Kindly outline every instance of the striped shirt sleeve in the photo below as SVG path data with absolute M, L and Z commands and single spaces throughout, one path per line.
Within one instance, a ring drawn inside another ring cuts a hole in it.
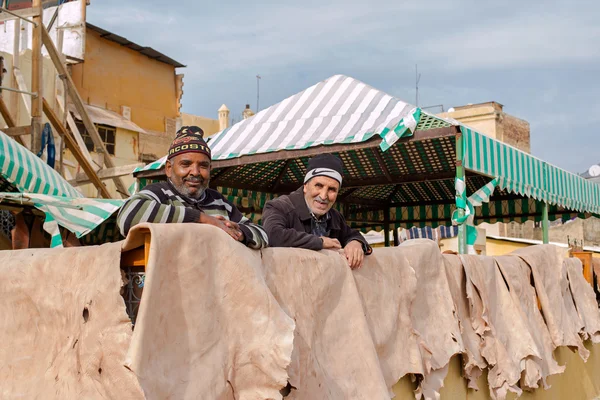
M 224 199 L 231 207 L 231 211 L 229 213 L 229 219 L 234 222 L 238 223 L 240 229 L 244 234 L 244 244 L 248 247 L 254 249 L 259 249 L 268 247 L 268 237 L 264 229 L 260 226 L 253 223 L 240 212 L 235 205 Z
M 117 218 L 117 224 L 123 236 L 126 236 L 131 228 L 136 225 L 144 222 L 157 223 L 166 223 L 197 222 L 200 217 L 201 211 L 183 206 L 167 205 L 161 203 L 160 199 L 156 193 L 149 190 L 144 189 L 132 196 L 120 209 Z

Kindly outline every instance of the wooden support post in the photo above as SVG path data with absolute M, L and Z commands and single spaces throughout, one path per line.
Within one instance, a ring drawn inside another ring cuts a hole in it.
M 31 143 L 31 151 L 35 154 L 40 150 L 41 146 L 42 121 L 43 75 L 43 58 L 41 52 L 42 45 L 43 13 L 41 5 L 41 0 L 33 0 L 32 5 L 35 13 L 33 20 L 35 24 L 32 29 L 32 70 L 31 91 L 38 95 L 32 98 L 31 119 L 32 128 Z
M 60 109 L 63 111 L 63 119 L 66 115 L 66 123 L 61 120 L 64 126 L 69 128 L 77 143 L 81 151 L 90 164 L 91 164 L 95 171 L 98 171 L 101 167 L 93 159 L 87 148 L 83 138 L 80 133 L 75 121 L 71 115 L 66 109 L 66 99 L 60 98 L 62 97 L 58 95 L 56 99 Z M 66 91 L 66 85 L 65 88 Z
M 62 61 L 59 54 L 46 29 L 42 25 L 42 41 L 48 52 L 59 74 L 65 76 L 69 95 L 77 111 L 81 117 L 84 125 L 94 143 L 97 152 L 102 153 L 104 160 L 105 167 L 111 168 L 116 167 L 114 163 L 86 110 L 84 104 L 66 67 Z M 129 197 L 128 191 L 120 176 L 113 179 L 119 193 L 125 198 Z
M 66 146 L 73 154 L 75 158 L 91 181 L 98 190 L 101 196 L 108 199 L 111 198 L 110 194 L 105 186 L 99 178 L 92 166 L 83 154 L 77 143 L 61 122 L 59 118 L 44 99 L 43 102 L 43 109 L 50 122 L 63 138 L 64 138 Z
M 385 160 L 383 158 L 380 153 L 380 148 L 376 148 L 371 150 L 371 151 L 375 156 L 380 167 L 380 168 L 386 177 L 389 182 L 393 182 L 394 181 L 386 166 Z
M 12 69 L 19 67 L 20 63 L 20 47 L 21 25 L 21 19 L 14 19 L 14 31 L 13 52 L 13 56 Z M 19 93 L 13 92 L 11 95 L 11 103 L 14 108 L 13 114 L 15 121 L 19 121 L 19 115 L 18 111 L 19 105 Z M 17 83 L 16 76 L 11 72 L 11 80 L 13 88 L 18 88 Z
M 1 95 L 0 96 L 0 113 L 6 124 L 9 128 L 15 128 L 16 124 Z M 16 136 L 15 139 L 18 143 L 24 146 L 25 145 L 21 137 L 22 136 Z
M 547 202 L 543 202 L 542 217 L 542 229 L 543 243 L 548 245 L 549 241 L 549 221 L 548 208 L 548 204 Z
M 63 98 L 63 104 L 67 104 L 66 92 L 67 92 L 64 81 L 58 73 L 55 78 L 55 86 L 56 98 L 61 97 Z M 59 158 L 58 159 L 58 169 L 64 177 L 64 152 L 65 146 L 64 139 L 61 135 L 58 145 Z M 64 30 L 57 28 L 57 47 L 61 61 L 64 61 L 64 55 L 62 51 L 64 38 Z M 61 122 L 65 128 L 67 125 L 67 107 L 64 107 Z M 51 22 L 55 19 L 59 12 L 59 8 L 58 6 Z
M 399 240 L 399 236 L 398 229 L 397 229 L 394 224 L 393 234 L 394 246 L 399 246 L 400 242 Z
M 7 136 L 15 137 L 32 134 L 31 133 L 31 125 L 27 125 L 27 126 L 14 127 L 10 128 L 0 128 Z
M 282 168 L 279 173 L 277 178 L 274 182 L 272 188 L 271 186 L 272 192 L 276 192 L 277 188 L 281 186 L 282 180 L 285 176 L 286 173 L 289 166 L 293 160 L 291 159 L 287 159 L 289 160 L 286 160 Z
M 98 178 L 101 180 L 111 179 L 118 176 L 124 176 L 131 175 L 135 168 L 144 166 L 144 163 L 136 163 L 134 164 L 125 165 L 112 168 L 104 169 L 98 171 L 97 174 Z M 87 174 L 80 174 L 82 173 L 76 175 L 76 179 L 69 181 L 70 184 L 76 187 L 82 185 L 89 184 L 91 181 Z
M 390 226 L 390 210 L 388 205 L 384 209 L 384 246 L 386 247 L 390 247 L 390 240 L 389 236 Z

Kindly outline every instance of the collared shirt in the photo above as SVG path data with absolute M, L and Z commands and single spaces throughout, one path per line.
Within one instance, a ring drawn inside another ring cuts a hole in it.
M 321 237 L 329 237 L 330 231 L 328 227 L 328 222 L 331 218 L 329 211 L 325 214 L 320 217 L 314 214 L 310 208 L 309 204 L 305 200 L 306 205 L 309 210 L 312 217 L 311 222 L 311 233 L 316 236 Z

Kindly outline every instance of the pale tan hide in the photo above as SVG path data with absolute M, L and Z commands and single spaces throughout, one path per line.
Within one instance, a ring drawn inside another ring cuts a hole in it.
M 415 397 L 437 400 L 453 354 L 464 354 L 463 374 L 472 388 L 483 369 L 487 369 L 491 397 L 501 399 L 510 391 L 536 387 L 550 375 L 563 371 L 551 355 L 556 346 L 581 346 L 580 355 L 586 356 L 580 336 L 599 339 L 600 315 L 590 287 L 583 279 L 578 262 L 559 259 L 553 246 L 535 246 L 506 257 L 442 256 L 435 242 L 424 240 L 408 241 L 398 248 L 376 249 L 360 269 L 351 271 L 340 252 L 279 248 L 251 251 L 215 227 L 196 224 L 154 224 L 135 227 L 125 242 L 97 247 L 0 252 L 0 369 L 0 398 L 87 399 L 280 399 L 279 390 L 289 381 L 293 387 L 288 399 L 383 399 L 392 397 L 391 386 L 408 373 L 419 380 Z M 143 296 L 133 336 L 121 295 L 120 251 L 142 246 L 147 231 L 152 237 Z M 536 292 L 542 305 L 542 314 L 537 308 Z
M 481 302 L 481 314 L 476 315 L 475 319 L 485 321 L 485 328 L 482 337 L 481 353 L 491 368 L 488 373 L 488 385 L 493 398 L 505 398 L 509 390 L 520 395 L 522 390 L 517 385 L 524 367 L 524 359 L 531 357 L 540 357 L 532 337 L 516 305 L 512 300 L 506 285 L 494 258 L 488 257 L 461 255 L 467 278 L 467 284 L 475 287 L 470 292 L 476 292 Z
M 144 230 L 149 229 L 151 233 L 151 243 L 144 290 L 130 348 L 127 357 L 127 365 L 137 375 L 147 399 L 237 399 L 244 400 L 280 398 L 279 389 L 287 384 L 287 369 L 292 351 L 294 323 L 284 312 L 271 293 L 265 282 L 260 252 L 251 250 L 230 238 L 224 231 L 210 225 L 192 224 L 144 224 L 134 227 L 123 245 L 124 249 L 133 248 L 142 243 Z
M 545 389 L 549 387 L 546 380 L 549 375 L 561 373 L 565 370 L 565 366 L 559 366 L 553 356 L 554 347 L 547 327 L 538 306 L 535 289 L 531 284 L 531 271 L 528 265 L 520 258 L 516 256 L 501 256 L 495 258 L 503 277 L 506 281 L 512 301 L 517 307 L 519 313 L 535 344 L 535 350 L 539 357 L 526 357 L 525 362 L 525 368 L 522 374 L 521 385 L 522 389 L 534 389 L 538 387 L 540 379 Z
M 142 399 L 143 395 L 134 375 L 123 366 L 132 333 L 130 320 L 126 313 L 123 299 L 119 293 L 122 282 L 120 270 L 120 243 L 95 247 L 81 248 L 0 251 L 0 399 Z
M 481 338 L 477 333 L 471 322 L 471 308 L 469 303 L 469 299 L 466 294 L 466 277 L 460 256 L 454 255 L 444 255 L 444 265 L 451 293 L 460 327 L 464 345 L 465 347 L 463 355 L 464 364 L 463 368 L 465 377 L 468 381 L 468 387 L 474 389 L 478 389 L 477 380 L 481 375 L 487 364 L 481 353 Z
M 564 261 L 569 281 L 570 290 L 576 307 L 577 312 L 583 324 L 583 335 L 584 339 L 591 339 L 593 343 L 600 343 L 600 310 L 596 301 L 596 297 L 592 287 L 585 279 L 583 275 L 583 267 L 581 261 L 576 258 L 568 258 Z
M 427 399 L 434 399 L 439 398 L 439 390 L 442 386 L 448 364 L 452 356 L 463 352 L 464 348 L 461 333 L 444 267 L 444 260 L 436 242 L 425 239 L 417 239 L 403 242 L 398 248 L 408 260 L 415 272 L 417 279 L 417 287 L 416 296 L 410 311 L 412 325 L 415 332 L 421 339 L 419 345 L 424 368 L 424 378 L 416 392 L 416 397 L 422 396 Z
M 555 347 L 564 346 L 576 347 L 584 361 L 588 358 L 589 352 L 584 346 L 579 333 L 583 328 L 583 323 L 574 309 L 573 301 L 570 294 L 565 265 L 558 248 L 552 245 L 537 245 L 516 250 L 512 254 L 519 256 L 528 264 L 531 269 L 537 294 L 541 305 L 543 315 L 552 340 Z

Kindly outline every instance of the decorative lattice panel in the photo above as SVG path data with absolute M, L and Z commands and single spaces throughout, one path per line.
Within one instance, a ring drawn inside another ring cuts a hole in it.
M 451 124 L 444 120 L 424 113 L 422 113 L 418 124 L 416 129 L 417 131 L 422 130 L 426 130 L 452 126 Z

